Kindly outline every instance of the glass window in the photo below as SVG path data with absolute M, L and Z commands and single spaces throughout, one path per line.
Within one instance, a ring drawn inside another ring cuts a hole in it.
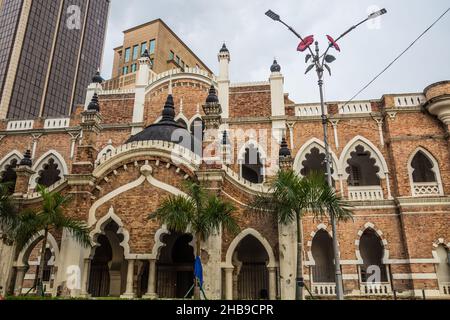
M 149 52 L 149 54 L 153 54 L 155 53 L 156 41 L 155 39 L 154 39 L 150 41 Z
M 184 68 L 185 66 L 185 64 L 183 60 L 181 62 L 181 67 Z
M 142 43 L 141 46 L 141 56 L 142 56 L 147 48 L 147 43 Z
M 137 71 L 137 64 L 132 64 L 131 68 L 131 72 L 133 73 Z
M 128 73 L 128 66 L 125 66 L 123 69 L 123 75 L 129 74 Z
M 169 54 L 169 60 L 174 60 L 175 55 L 173 51 L 170 51 Z
M 130 57 L 132 56 L 130 56 L 131 50 L 131 48 L 127 48 L 125 51 L 125 62 L 129 62 L 130 61 Z
M 135 45 L 133 48 L 133 60 L 137 60 L 139 56 L 139 45 Z
M 176 62 L 179 66 L 180 64 L 180 57 L 178 56 L 176 56 Z

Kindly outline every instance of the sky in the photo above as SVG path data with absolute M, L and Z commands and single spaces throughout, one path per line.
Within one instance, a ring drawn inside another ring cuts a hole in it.
M 340 41 L 341 52 L 333 52 L 337 59 L 332 65 L 332 76 L 325 76 L 325 97 L 327 101 L 347 101 L 385 67 L 450 6 L 450 0 L 249 0 L 112 0 L 102 71 L 105 78 L 109 78 L 111 74 L 114 47 L 120 46 L 124 40 L 122 31 L 157 18 L 162 18 L 211 70 L 218 74 L 218 52 L 224 41 L 231 53 L 230 76 L 232 82 L 267 81 L 270 75 L 270 66 L 276 57 L 285 77 L 285 90 L 296 103 L 318 102 L 319 98 L 316 74 L 312 72 L 305 76 L 305 53 L 296 52 L 299 40 L 282 25 L 271 20 L 263 14 L 270 8 L 303 36 L 314 35 L 324 49 L 327 44 L 326 34 L 336 38 L 350 27 L 365 18 L 371 12 L 385 7 L 389 13 L 360 27 Z M 449 13 L 391 68 L 356 99 L 378 99 L 384 94 L 422 92 L 425 87 L 435 82 L 450 79 L 450 13 Z

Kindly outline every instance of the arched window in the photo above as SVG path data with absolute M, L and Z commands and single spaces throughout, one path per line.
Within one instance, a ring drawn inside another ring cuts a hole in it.
M 187 123 L 182 119 L 181 118 L 177 120 L 177 123 L 183 127 L 183 128 L 187 129 L 188 127 Z
M 258 149 L 252 143 L 245 149 L 245 153 L 243 158 L 241 161 L 241 177 L 252 183 L 259 184 L 264 182 L 264 167 L 263 162 L 261 158 L 261 154 Z
M 324 230 L 319 230 L 316 234 L 312 242 L 312 253 L 315 263 L 312 269 L 313 277 L 313 283 L 331 283 L 335 282 L 334 261 L 333 246 L 332 239 L 328 233 Z
M 9 161 L 9 163 L 4 166 L 4 170 L 1 174 L 1 183 L 4 184 L 8 184 L 8 188 L 10 193 L 14 192 L 17 175 L 14 169 L 17 168 L 19 160 L 15 158 L 13 158 L 13 159 Z
M 411 163 L 413 170 L 412 174 L 413 176 L 413 181 L 417 183 L 437 182 L 435 171 L 434 173 L 433 169 L 434 165 L 422 151 L 419 151 L 414 157 Z
M 44 164 L 42 170 L 38 172 L 38 177 L 36 181 L 37 184 L 47 187 L 51 186 L 62 179 L 61 174 L 61 170 L 58 163 L 56 163 L 55 159 L 51 158 L 50 158 L 46 164 Z
M 413 197 L 437 196 L 443 195 L 443 191 L 440 174 L 439 167 L 437 162 L 430 153 L 425 150 L 420 148 L 410 160 L 408 168 L 412 186 L 411 185 Z
M 361 267 L 361 279 L 363 283 L 367 282 L 374 279 L 373 283 L 382 283 L 388 281 L 387 274 L 387 267 L 383 264 L 384 248 L 381 240 L 377 233 L 372 229 L 366 229 L 366 230 L 361 237 L 359 246 L 362 259 L 363 259 L 363 264 Z M 370 277 L 377 274 L 380 278 L 374 277 L 376 278 Z
M 376 164 L 376 159 L 372 158 L 370 152 L 365 150 L 365 149 L 362 145 L 358 145 L 355 149 L 351 154 L 351 158 L 347 162 L 348 168 L 347 166 L 346 171 L 349 175 L 348 182 L 349 186 L 355 187 L 364 186 L 380 186 L 380 179 L 378 175 L 380 168 Z

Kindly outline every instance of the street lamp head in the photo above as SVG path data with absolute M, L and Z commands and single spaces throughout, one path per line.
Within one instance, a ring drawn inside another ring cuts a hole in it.
M 387 10 L 383 8 L 383 9 L 380 10 L 376 12 L 370 14 L 368 18 L 369 19 L 374 19 L 387 13 Z
M 271 10 L 269 10 L 264 14 L 273 20 L 276 21 L 280 21 L 280 16 Z

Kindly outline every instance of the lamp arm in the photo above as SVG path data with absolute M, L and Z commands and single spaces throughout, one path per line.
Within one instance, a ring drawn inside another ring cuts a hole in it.
M 304 40 L 299 33 L 298 33 L 290 26 L 283 21 L 281 20 L 278 21 L 283 24 L 285 26 L 293 33 L 302 41 L 304 41 Z M 312 56 L 314 56 L 314 54 L 310 47 L 308 47 L 309 50 Z

